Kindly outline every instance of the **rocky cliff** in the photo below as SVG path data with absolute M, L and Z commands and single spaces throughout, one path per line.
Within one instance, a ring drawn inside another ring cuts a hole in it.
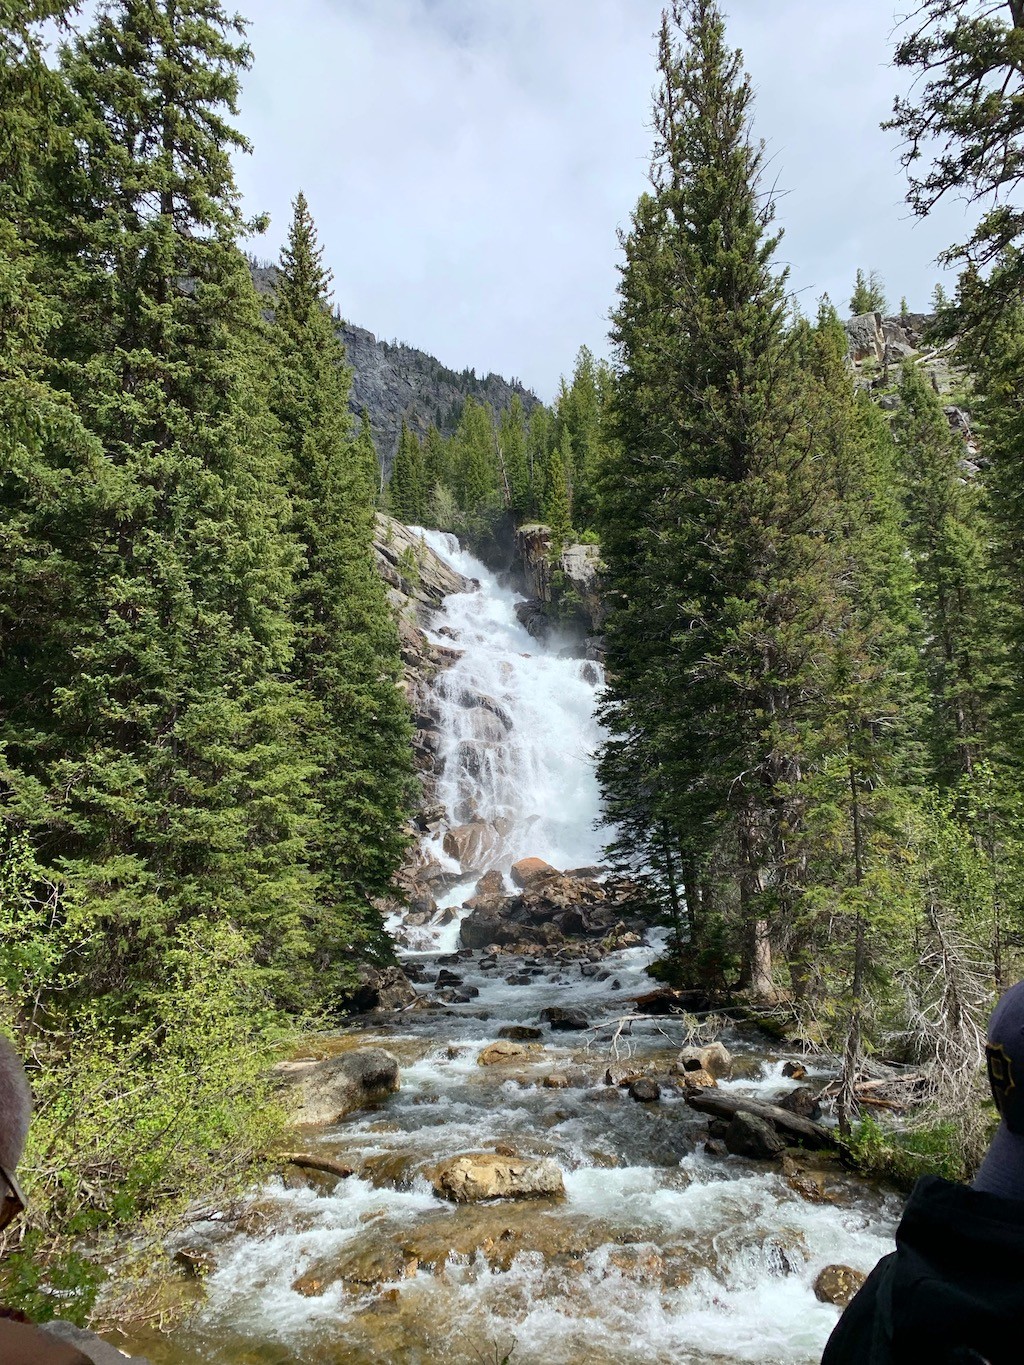
M 471 368 L 456 373 L 429 354 L 407 345 L 379 340 L 369 331 L 341 319 L 337 326 L 354 374 L 350 407 L 357 417 L 366 409 L 385 473 L 389 470 L 403 420 L 421 437 L 433 422 L 446 437 L 454 433 L 465 399 L 470 396 L 500 412 L 518 395 L 527 413 L 540 403 L 536 396 L 515 379 L 509 381 L 493 373 L 479 378 Z M 252 265 L 252 273 L 257 292 L 266 297 L 272 292 L 277 271 L 275 266 Z
M 602 632 L 607 614 L 599 545 L 578 543 L 565 546 L 557 563 L 551 559 L 551 528 L 538 522 L 520 526 L 516 533 L 516 574 L 519 586 L 529 599 L 516 608 L 517 614 L 531 635 L 539 639 L 554 629 L 576 638 L 588 658 L 599 659 L 603 656 Z

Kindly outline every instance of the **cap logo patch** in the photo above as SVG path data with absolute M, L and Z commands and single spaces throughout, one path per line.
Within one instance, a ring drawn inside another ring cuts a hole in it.
M 986 1043 L 987 1068 L 991 1088 L 996 1105 L 1001 1115 L 1005 1114 L 1006 1103 L 1015 1088 L 1012 1061 L 1002 1044 Z

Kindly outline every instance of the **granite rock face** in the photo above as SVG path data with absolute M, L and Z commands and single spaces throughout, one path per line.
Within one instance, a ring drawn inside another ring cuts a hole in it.
M 345 346 L 347 359 L 354 371 L 350 408 L 356 419 L 366 410 L 385 474 L 389 471 L 403 421 L 421 438 L 433 422 L 446 437 L 454 433 L 465 399 L 470 396 L 501 413 L 518 395 L 528 416 L 540 401 L 516 379 L 507 380 L 493 373 L 478 378 L 474 370 L 453 371 L 429 354 L 403 343 L 381 341 L 366 329 L 343 320 L 338 322 L 338 333 Z M 252 274 L 257 293 L 266 298 L 273 292 L 277 271 L 274 265 L 252 267 Z

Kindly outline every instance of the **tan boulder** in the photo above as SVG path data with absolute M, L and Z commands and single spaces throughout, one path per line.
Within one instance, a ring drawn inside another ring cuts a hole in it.
M 505 884 L 503 875 L 499 869 L 492 869 L 484 874 L 475 887 L 474 896 L 494 896 L 498 895 L 505 896 Z
M 529 857 L 516 862 L 511 869 L 511 877 L 514 884 L 518 887 L 524 889 L 540 878 L 558 874 L 557 870 L 542 859 L 534 857 Z
M 500 839 L 494 828 L 485 821 L 475 820 L 447 831 L 443 841 L 444 851 L 458 862 L 464 871 L 482 871 L 497 855 Z
M 824 1268 L 817 1277 L 813 1287 L 816 1298 L 821 1302 L 832 1304 L 844 1308 L 848 1305 L 865 1281 L 866 1277 L 862 1272 L 845 1265 L 833 1264 Z
M 732 1055 L 721 1042 L 717 1041 L 704 1046 L 693 1046 L 682 1049 L 677 1060 L 677 1067 L 683 1071 L 704 1070 L 716 1078 L 727 1077 L 731 1074 L 733 1062 Z
M 443 1163 L 435 1170 L 432 1182 L 435 1193 L 456 1202 L 474 1202 L 498 1198 L 517 1199 L 559 1196 L 564 1195 L 563 1175 L 559 1166 L 549 1158 L 538 1160 L 511 1157 L 494 1153 L 472 1153 L 459 1156 Z
M 487 1066 L 502 1064 L 520 1063 L 535 1056 L 544 1050 L 537 1044 L 524 1044 L 505 1039 L 500 1039 L 481 1051 L 477 1059 L 478 1065 Z
M 272 1071 L 273 1081 L 286 1091 L 288 1100 L 294 1101 L 292 1122 L 303 1125 L 330 1126 L 353 1111 L 379 1102 L 399 1089 L 399 1068 L 396 1058 L 382 1049 L 375 1048 L 350 1052 L 320 1061 L 298 1061 L 279 1063 Z

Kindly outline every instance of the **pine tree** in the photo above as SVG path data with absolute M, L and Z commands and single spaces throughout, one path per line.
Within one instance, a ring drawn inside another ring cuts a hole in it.
M 137 994 L 156 979 L 181 926 L 194 919 L 231 923 L 247 937 L 255 963 L 284 998 L 292 991 L 291 967 L 306 951 L 304 913 L 310 900 L 304 843 L 312 813 L 307 764 L 296 742 L 300 700 L 283 678 L 292 648 L 287 611 L 295 551 L 285 532 L 277 439 L 264 397 L 266 360 L 258 302 L 235 237 L 246 227 L 239 213 L 229 156 L 245 143 L 228 121 L 235 108 L 239 71 L 249 62 L 239 23 L 209 0 L 151 4 L 118 0 L 62 56 L 79 156 L 63 179 L 50 230 L 52 256 L 61 262 L 62 324 L 52 336 L 56 379 L 72 396 L 112 471 L 117 493 L 93 533 L 92 597 L 72 651 L 73 678 L 53 696 L 61 753 L 38 777 L 51 854 L 102 908 L 105 929 L 92 940 L 91 989 Z
M 901 480 L 909 541 L 920 586 L 920 596 L 927 627 L 925 651 L 933 701 L 933 717 L 929 732 L 935 781 L 947 786 L 970 774 L 988 749 L 988 696 L 998 664 L 994 625 L 991 620 L 987 552 L 990 537 L 982 506 L 982 490 L 978 479 L 965 474 L 965 449 L 962 439 L 951 431 L 939 400 L 918 366 L 904 365 L 900 385 L 901 406 L 893 419 L 893 431 L 901 453 Z
M 642 196 L 634 215 L 614 322 L 621 369 L 610 423 L 617 450 L 602 474 L 602 547 L 611 571 L 614 608 L 609 625 L 609 701 L 604 712 L 619 743 L 634 732 L 643 736 L 643 768 L 661 774 L 647 843 L 652 855 L 677 862 L 679 884 L 695 888 L 727 826 L 734 844 L 745 978 L 760 994 L 770 994 L 770 872 L 774 786 L 789 779 L 794 762 L 791 727 L 802 703 L 800 676 L 811 671 L 816 588 L 812 580 L 814 482 L 805 452 L 789 453 L 793 372 L 785 357 L 783 288 L 770 265 L 776 242 L 757 183 L 763 152 L 749 137 L 750 88 L 737 55 L 726 48 L 721 14 L 711 0 L 693 0 L 666 13 L 660 36 L 653 193 Z M 608 761 L 602 769 L 606 787 L 620 776 Z
M 412 791 L 411 729 L 407 706 L 399 689 L 400 667 L 397 633 L 383 583 L 375 569 L 372 548 L 374 512 L 365 442 L 366 432 L 353 439 L 349 407 L 351 377 L 330 311 L 330 282 L 306 200 L 300 192 L 279 269 L 272 332 L 277 362 L 272 404 L 283 429 L 292 529 L 302 551 L 292 615 L 296 628 L 292 673 L 308 702 L 303 712 L 302 747 L 314 765 L 319 817 L 309 840 L 317 910 L 310 937 L 320 972 L 316 989 L 328 1000 L 356 957 L 388 951 L 375 900 L 387 893 L 406 847 L 404 824 Z
M 471 529 L 481 529 L 501 505 L 500 476 L 497 461 L 497 445 L 493 414 L 491 408 L 467 397 L 453 442 L 452 466 L 452 490 L 459 508 Z
M 873 270 L 867 276 L 862 269 L 857 269 L 855 283 L 849 306 L 851 315 L 856 316 L 872 312 L 884 313 L 888 308 L 883 285 L 879 274 Z
M 603 394 L 607 389 L 606 367 L 598 365 L 589 349 L 583 346 L 577 354 L 571 385 L 563 385 L 556 407 L 557 425 L 560 431 L 567 431 L 573 454 L 570 478 L 574 521 L 580 529 L 592 526 L 595 516 L 595 478 L 602 459 L 603 431 Z
M 426 509 L 426 480 L 420 444 L 403 419 L 398 443 L 388 484 L 388 511 L 397 519 L 409 525 L 421 525 L 425 519 Z
M 506 504 L 515 515 L 522 516 L 528 511 L 530 498 L 526 422 L 521 399 L 515 394 L 509 407 L 501 414 L 498 439 L 503 483 L 506 490 Z
M 573 454 L 568 432 L 564 429 L 560 443 L 550 454 L 546 476 L 543 509 L 544 520 L 551 529 L 551 556 L 557 563 L 560 559 L 562 550 L 571 537 L 572 529 L 572 514 L 567 471 L 572 467 Z

